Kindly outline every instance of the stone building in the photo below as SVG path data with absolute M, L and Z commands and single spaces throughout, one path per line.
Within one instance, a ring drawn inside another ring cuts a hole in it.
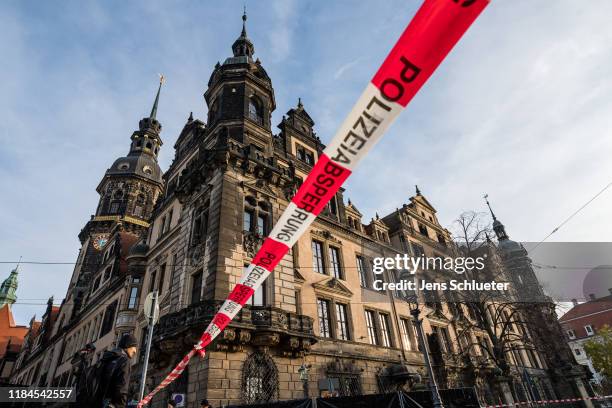
M 566 340 L 577 362 L 588 367 L 592 374 L 591 382 L 597 386 L 601 386 L 605 379 L 603 375 L 594 368 L 593 363 L 585 351 L 584 344 L 595 339 L 601 339 L 599 331 L 606 326 L 612 327 L 612 288 L 608 288 L 610 295 L 597 298 L 595 294 L 590 294 L 588 301 L 580 304 L 573 298 L 573 307 L 559 319 L 559 321 L 564 332 Z M 607 267 L 600 267 L 600 269 L 610 269 Z
M 289 252 L 246 307 L 210 347 L 204 360 L 194 359 L 182 376 L 153 400 L 156 407 L 173 394 L 185 394 L 189 407 L 205 396 L 216 405 L 247 403 L 325 395 L 355 395 L 388 391 L 401 388 L 423 389 L 417 379 L 426 377 L 422 354 L 418 348 L 409 305 L 400 295 L 374 289 L 376 279 L 398 280 L 399 271 L 377 276 L 372 273 L 372 259 L 406 253 L 434 257 L 453 256 L 456 252 L 448 231 L 438 221 L 435 208 L 417 188 L 416 194 L 394 212 L 365 222 L 355 204 L 344 199 L 345 190 L 339 191 L 308 231 Z M 175 159 L 163 178 L 168 188 L 157 203 L 146 246 L 140 246 L 129 255 L 134 298 L 141 300 L 154 289 L 160 293 L 161 320 L 154 330 L 148 388 L 155 387 L 194 344 L 236 282 L 324 148 L 314 129 L 314 122 L 301 100 L 283 116 L 276 135 L 272 130 L 271 113 L 276 108 L 272 83 L 259 59 L 254 59 L 254 46 L 244 29 L 232 46 L 233 55 L 215 66 L 204 95 L 209 114 L 204 122 L 190 116 L 175 145 Z M 527 351 L 517 346 L 516 355 L 507 357 L 517 378 L 504 379 L 505 387 L 499 386 L 482 348 L 468 349 L 458 337 L 458 315 L 470 316 L 464 305 L 447 304 L 438 297 L 421 306 L 437 379 L 442 388 L 475 386 L 484 402 L 523 401 L 536 398 L 521 377 L 526 370 L 544 379 L 536 386 L 541 396 L 555 395 L 547 375 L 548 363 L 538 350 Z M 131 325 L 145 345 L 147 324 L 141 311 Z M 468 343 L 486 341 L 487 333 L 475 329 L 465 334 Z M 141 360 L 133 371 L 138 374 Z
M 154 207 L 163 186 L 161 170 L 156 160 L 162 142 L 160 137 L 161 125 L 156 118 L 161 83 L 150 115 L 139 122 L 139 129 L 132 134 L 129 152 L 125 157 L 118 158 L 105 173 L 97 188 L 100 197 L 98 207 L 79 235 L 81 247 L 65 297 L 58 310 L 48 310 L 42 322 L 41 333 L 37 333 L 31 347 L 24 348 L 13 371 L 11 382 L 30 385 L 66 386 L 74 383 L 74 354 L 89 343 L 95 343 L 96 349 L 95 362 L 106 349 L 113 347 L 118 337 L 123 334 L 120 322 L 130 316 L 119 315 L 118 310 L 123 310 L 129 299 L 129 287 L 126 281 L 127 271 L 127 257 L 131 248 L 146 235 Z
M 145 346 L 147 335 L 143 306 L 146 295 L 158 291 L 161 317 L 154 329 L 147 384 L 148 390 L 158 384 L 195 343 L 233 287 L 297 189 L 325 148 L 314 130 L 314 122 L 301 100 L 284 114 L 275 134 L 270 120 L 276 107 L 274 88 L 247 35 L 244 15 L 242 31 L 232 46 L 232 55 L 215 65 L 204 94 L 208 114 L 204 121 L 190 115 L 175 144 L 174 161 L 163 175 L 157 163 L 161 126 L 156 118 L 159 90 L 151 113 L 133 134 L 129 155 L 114 161 L 97 188 L 101 198 L 95 214 L 80 233 L 82 249 L 48 345 L 38 353 L 26 352 L 12 379 L 38 384 L 66 385 L 74 382 L 71 356 L 89 342 L 95 343 L 97 355 L 114 344 L 122 333 L 133 332 Z M 193 358 L 186 371 L 152 401 L 159 408 L 173 394 L 185 394 L 188 408 L 206 396 L 215 406 L 330 395 L 360 395 L 403 389 L 423 389 L 427 378 L 411 315 L 412 305 L 402 293 L 375 289 L 380 282 L 401 280 L 401 271 L 373 274 L 372 259 L 407 253 L 412 256 L 451 257 L 458 253 L 449 233 L 438 221 L 436 210 L 418 188 L 405 204 L 388 214 L 367 220 L 341 189 L 237 317 L 209 347 L 205 359 Z M 483 348 L 468 345 L 487 343 L 487 333 L 477 329 L 459 332 L 461 322 L 474 320 L 466 304 L 444 302 L 436 296 L 419 305 L 438 383 L 443 388 L 476 387 L 483 402 L 527 400 L 529 391 L 500 387 Z M 523 351 L 508 360 L 520 375 L 528 368 L 545 378 L 551 363 L 541 350 Z M 135 399 L 144 355 L 141 351 L 132 368 L 131 394 Z

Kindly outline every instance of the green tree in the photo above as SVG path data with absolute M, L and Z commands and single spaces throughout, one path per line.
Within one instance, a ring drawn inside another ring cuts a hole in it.
M 605 325 L 599 329 L 596 337 L 584 343 L 584 349 L 588 356 L 591 360 L 596 371 L 600 372 L 607 380 L 608 383 L 612 378 L 612 327 Z

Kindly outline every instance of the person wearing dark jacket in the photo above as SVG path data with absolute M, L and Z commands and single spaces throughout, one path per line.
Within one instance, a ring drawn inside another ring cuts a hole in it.
M 102 374 L 100 381 L 100 389 L 103 390 L 102 401 L 101 407 L 125 408 L 127 401 L 129 383 L 131 366 L 129 360 L 133 358 L 137 351 L 137 340 L 132 334 L 126 334 L 120 340 L 116 349 L 105 351 L 101 359 L 103 365 Z

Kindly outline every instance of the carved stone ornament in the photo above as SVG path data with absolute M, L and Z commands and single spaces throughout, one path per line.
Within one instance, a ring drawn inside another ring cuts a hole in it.
M 249 257 L 254 257 L 256 253 L 263 243 L 264 239 L 260 234 L 248 231 L 245 231 L 243 237 L 243 247 L 245 251 Z

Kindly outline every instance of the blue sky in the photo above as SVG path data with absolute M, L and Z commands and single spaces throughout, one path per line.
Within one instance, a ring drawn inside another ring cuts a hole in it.
M 497 1 L 492 3 L 348 182 L 347 194 L 369 220 L 377 210 L 381 215 L 400 206 L 413 194 L 415 183 L 438 209 L 441 222 L 450 228 L 462 210 L 485 210 L 482 195 L 487 192 L 498 216 L 504 221 L 513 239 L 537 242 L 612 179 L 612 112 L 610 66 L 612 62 L 612 2 L 601 0 Z M 110 163 L 127 152 L 131 133 L 150 109 L 160 71 L 167 77 L 157 115 L 163 126 L 162 168 L 167 168 L 173 156 L 172 146 L 190 112 L 202 119 L 207 111 L 202 96 L 215 63 L 231 55 L 231 44 L 239 34 L 243 2 L 233 1 L 73 1 L 53 2 L 7 1 L 0 3 L 0 198 L 0 260 L 75 261 L 79 245 L 77 234 L 95 210 L 98 198 L 95 188 Z M 274 123 L 301 97 L 324 143 L 331 137 L 419 5 L 419 1 L 252 1 L 247 1 L 249 35 L 255 45 L 256 54 L 272 78 L 277 102 Z M 42 315 L 47 296 L 63 299 L 72 267 L 25 265 L 21 267 L 18 305 L 13 308 L 18 322 L 25 324 L 33 314 Z M 551 238 L 561 241 L 610 241 L 612 193 L 610 189 Z M 4 278 L 15 265 L 0 263 L 0 277 Z

